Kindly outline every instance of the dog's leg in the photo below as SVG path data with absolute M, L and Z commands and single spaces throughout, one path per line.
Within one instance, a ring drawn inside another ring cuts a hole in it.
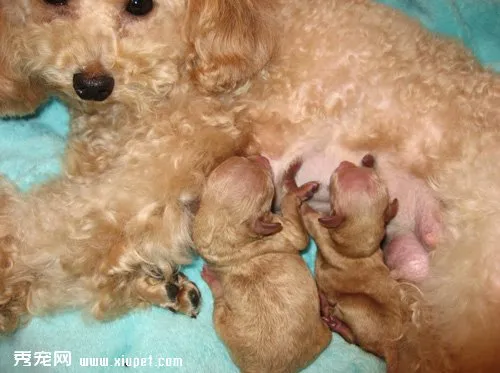
M 355 343 L 355 337 L 352 331 L 347 324 L 344 323 L 339 317 L 335 315 L 335 305 L 331 306 L 328 301 L 324 293 L 319 292 L 320 305 L 320 309 L 321 317 L 324 323 L 328 326 L 330 330 L 340 335 L 349 343 Z
M 13 226 L 10 221 L 8 212 L 14 202 L 16 192 L 14 187 L 5 180 L 0 177 L 0 333 L 5 333 L 13 331 L 19 326 L 23 318 L 27 318 L 27 302 L 29 290 L 33 277 L 31 273 L 24 268 L 22 264 L 18 259 L 18 246 L 13 234 Z
M 139 297 L 142 298 L 147 302 L 168 309 L 173 312 L 179 312 L 187 315 L 195 319 L 199 312 L 201 304 L 201 295 L 199 289 L 193 282 L 189 281 L 183 273 L 179 272 L 175 272 L 170 280 L 166 281 L 162 274 L 161 277 L 142 276 L 137 278 L 136 285 Z
M 309 234 L 315 241 L 317 245 L 319 252 L 322 252 L 322 248 L 329 248 L 332 244 L 329 235 L 325 228 L 320 224 L 319 219 L 323 216 L 315 210 L 307 203 L 303 203 L 300 207 L 300 211 L 304 225 L 306 229 Z M 326 256 L 332 256 L 329 252 L 331 250 L 327 250 L 324 254 Z
M 98 319 L 114 317 L 135 307 L 154 304 L 196 316 L 200 302 L 198 289 L 182 275 L 175 277 L 172 268 L 190 262 L 192 245 L 191 236 L 192 202 L 198 198 L 206 176 L 218 163 L 243 147 L 239 142 L 240 132 L 224 122 L 228 128 L 206 127 L 187 128 L 182 117 L 174 135 L 164 136 L 154 142 L 142 138 L 134 139 L 122 156 L 100 174 L 78 177 L 64 176 L 23 195 L 4 213 L 13 226 L 14 235 L 22 245 L 22 251 L 34 257 L 40 253 L 59 260 L 52 261 L 57 268 L 49 269 L 60 273 L 49 286 L 54 289 L 68 286 L 69 281 L 82 290 L 74 300 L 70 291 L 60 295 L 65 299 L 51 299 L 51 308 L 87 305 Z M 150 267 L 160 267 L 164 278 L 160 280 L 151 275 Z M 44 299 L 38 297 L 36 308 L 45 309 Z M 168 128 L 175 125 L 169 122 L 164 125 Z
M 318 188 L 318 183 L 310 182 L 299 188 L 299 190 L 294 192 L 288 192 L 283 198 L 281 203 L 282 219 L 283 231 L 279 234 L 284 237 L 288 244 L 297 250 L 302 250 L 307 246 L 308 240 L 308 234 L 300 212 L 300 206 L 303 200 L 309 198 Z
M 6 333 L 11 332 L 17 328 L 28 315 L 27 304 L 29 291 L 33 276 L 27 271 L 22 271 L 21 264 L 16 261 L 15 254 L 15 245 L 11 236 L 0 238 L 0 333 Z
M 286 193 L 283 198 L 280 205 L 283 218 L 283 231 L 290 242 L 296 249 L 301 250 L 307 246 L 308 238 L 308 233 L 301 214 L 301 206 L 307 200 L 311 198 L 318 189 L 319 185 L 317 182 L 309 182 L 299 187 L 296 183 L 295 176 L 301 165 L 299 161 L 289 167 L 283 178 L 283 184 Z

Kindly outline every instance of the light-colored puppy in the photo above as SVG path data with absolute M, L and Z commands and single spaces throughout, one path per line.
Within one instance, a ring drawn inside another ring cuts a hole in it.
M 384 263 L 380 244 L 384 237 L 386 224 L 397 214 L 398 200 L 390 201 L 386 185 L 372 168 L 355 166 L 352 162 L 343 161 L 332 175 L 330 185 L 331 215 L 323 216 L 306 205 L 302 207 L 304 223 L 319 247 L 315 267 L 315 275 L 319 290 L 325 299 L 322 306 L 323 316 L 330 321 L 331 328 L 341 334 L 348 340 L 386 360 L 388 372 L 397 372 L 398 362 L 396 343 L 402 337 L 406 305 L 402 302 L 399 285 L 390 275 L 390 271 Z
M 233 157 L 224 162 L 209 176 L 193 226 L 194 241 L 199 252 L 208 264 L 203 271 L 203 277 L 210 287 L 214 297 L 214 323 L 217 332 L 228 348 L 234 361 L 244 373 L 267 373 L 296 372 L 315 359 L 331 340 L 331 332 L 320 317 L 318 292 L 313 277 L 298 252 L 307 245 L 308 239 L 299 214 L 299 206 L 302 200 L 309 197 L 318 184 L 310 183 L 290 191 L 285 196 L 282 205 L 283 216 L 273 215 L 270 211 L 274 190 L 270 167 L 264 157 L 245 158 Z

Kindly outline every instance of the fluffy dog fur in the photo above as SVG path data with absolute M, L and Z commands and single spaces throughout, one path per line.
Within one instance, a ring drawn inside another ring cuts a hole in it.
M 283 216 L 273 215 L 270 211 L 274 194 L 274 188 L 270 166 L 266 159 L 232 157 L 216 168 L 208 178 L 193 225 L 193 239 L 198 251 L 208 262 L 202 273 L 214 296 L 214 323 L 216 331 L 229 349 L 233 360 L 244 373 L 276 373 L 295 372 L 303 368 L 318 356 L 330 342 L 332 334 L 320 317 L 318 291 L 314 279 L 298 252 L 307 246 L 308 237 L 299 212 L 300 203 L 311 195 L 317 184 L 311 183 L 289 190 L 281 203 Z
M 442 205 L 443 232 L 430 260 L 430 276 L 420 284 L 422 296 L 414 326 L 401 344 L 401 359 L 405 372 L 491 372 L 499 365 L 500 324 L 495 322 L 500 308 L 500 278 L 497 222 L 500 216 L 500 172 L 497 163 L 499 153 L 500 77 L 484 68 L 460 44 L 427 32 L 416 22 L 394 10 L 368 0 L 198 0 L 155 0 L 153 13 L 137 18 L 125 13 L 123 0 L 69 0 L 68 5 L 52 6 L 41 0 L 0 1 L 0 108 L 4 114 L 27 113 L 51 93 L 63 98 L 73 113 L 65 176 L 23 197 L 5 190 L 2 205 L 2 264 L 10 269 L 1 273 L 9 294 L 19 292 L 19 276 L 12 271 L 20 262 L 45 271 L 50 280 L 28 290 L 30 310 L 44 309 L 49 299 L 43 293 L 49 288 L 63 304 L 91 303 L 96 314 L 137 304 L 132 284 L 152 264 L 168 278 L 173 266 L 188 259 L 190 212 L 183 207 L 197 196 L 207 174 L 219 161 L 244 148 L 249 130 L 253 135 L 250 149 L 269 155 L 277 179 L 294 159 L 302 156 L 304 163 L 297 180 L 323 180 L 342 159 L 355 161 L 368 151 L 376 155 L 380 169 L 396 176 L 387 182 L 390 194 L 398 198 L 396 175 L 409 173 L 425 181 Z M 85 70 L 112 73 L 116 87 L 108 99 L 102 102 L 80 101 L 72 87 L 72 75 Z M 2 300 L 3 313 L 18 315 L 13 295 Z M 327 209 L 327 191 L 321 188 L 314 203 Z M 76 277 L 79 291 L 63 292 Z M 124 291 L 111 292 L 117 284 Z

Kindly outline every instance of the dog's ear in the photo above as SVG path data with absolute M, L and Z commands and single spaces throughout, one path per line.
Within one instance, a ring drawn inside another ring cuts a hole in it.
M 252 227 L 254 232 L 260 235 L 265 236 L 269 236 L 277 233 L 281 231 L 283 226 L 279 223 L 275 223 L 269 222 L 264 221 L 263 217 L 259 217 L 259 218 L 255 220 Z
M 276 43 L 273 22 L 271 0 L 189 0 L 184 32 L 189 46 L 189 52 L 187 64 L 193 80 L 204 89 L 211 92 L 221 92 L 234 89 L 243 84 L 266 65 L 274 53 Z
M 398 211 L 399 205 L 398 199 L 396 197 L 387 207 L 385 211 L 384 212 L 384 219 L 385 223 L 389 223 L 396 215 Z
M 19 115 L 31 113 L 39 106 L 45 97 L 40 83 L 37 83 L 25 72 L 18 71 L 20 67 L 18 49 L 13 42 L 17 38 L 12 34 L 21 26 L 9 24 L 6 18 L 2 3 L 0 3 L 0 116 L 11 115 Z M 15 32 L 20 37 L 22 37 L 21 33 Z
M 327 228 L 336 228 L 340 226 L 345 220 L 345 216 L 341 215 L 334 215 L 336 214 L 318 218 L 318 220 L 320 224 Z

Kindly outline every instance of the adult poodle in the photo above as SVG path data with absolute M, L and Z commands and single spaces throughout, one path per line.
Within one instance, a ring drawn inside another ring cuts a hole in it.
M 12 330 L 25 312 L 40 313 L 64 306 L 87 306 L 96 317 L 111 317 L 139 305 L 156 304 L 195 315 L 199 304 L 194 284 L 176 274 L 176 267 L 189 259 L 191 217 L 206 176 L 221 160 L 233 154 L 261 152 L 270 158 L 277 181 L 296 158 L 303 159 L 297 183 L 318 179 L 326 187 L 329 175 L 342 159 L 355 162 L 368 152 L 374 154 L 393 198 L 405 192 L 400 178 L 422 179 L 441 205 L 439 235 L 421 244 L 433 246 L 428 277 L 418 286 L 422 298 L 411 306 L 415 315 L 400 343 L 401 372 L 493 372 L 499 360 L 500 324 L 495 321 L 500 309 L 500 261 L 498 220 L 500 216 L 500 170 L 497 164 L 500 153 L 500 76 L 482 67 L 462 45 L 424 30 L 418 23 L 392 9 L 369 0 L 42 0 L 0 1 L 0 112 L 8 115 L 30 113 L 49 95 L 58 95 L 72 111 L 71 134 L 65 159 L 65 175 L 23 196 L 6 184 L 0 195 L 0 291 L 0 330 Z M 321 188 L 312 204 L 317 208 L 328 209 L 326 188 Z

